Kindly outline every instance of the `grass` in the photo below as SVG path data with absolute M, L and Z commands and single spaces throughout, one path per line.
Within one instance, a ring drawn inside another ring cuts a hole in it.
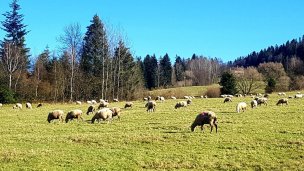
M 290 99 L 288 106 L 275 106 L 279 97 L 271 94 L 268 106 L 262 106 L 255 109 L 249 109 L 243 113 L 235 113 L 235 105 L 241 101 L 250 102 L 250 97 L 242 98 L 234 98 L 232 103 L 223 103 L 223 98 L 205 99 L 193 99 L 193 105 L 175 111 L 174 106 L 178 100 L 167 100 L 163 103 L 157 103 L 156 113 L 146 113 L 143 101 L 136 101 L 134 108 L 124 110 L 120 121 L 116 119 L 111 123 L 91 124 L 87 122 L 93 115 L 84 115 L 85 121 L 74 121 L 67 123 L 60 123 L 56 121 L 50 124 L 46 122 L 48 112 L 55 109 L 63 109 L 66 114 L 69 110 L 79 108 L 86 112 L 87 105 L 63 104 L 46 104 L 41 108 L 13 110 L 11 105 L 5 105 L 0 108 L 0 170 L 142 170 L 146 169 L 151 170 L 255 170 L 304 170 L 304 99 Z M 197 126 L 195 132 L 191 132 L 189 127 L 197 114 L 203 110 L 212 110 L 217 114 L 219 122 L 219 132 L 210 134 L 207 125 L 202 133 Z M 124 107 L 123 101 L 118 103 L 111 103 L 111 106 Z

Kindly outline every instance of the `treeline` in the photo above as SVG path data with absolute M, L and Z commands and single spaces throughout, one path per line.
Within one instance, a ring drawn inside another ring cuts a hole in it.
M 47 47 L 41 54 L 34 56 L 29 55 L 30 50 L 26 45 L 26 36 L 29 32 L 23 23 L 24 15 L 19 13 L 20 7 L 17 0 L 13 0 L 9 7 L 12 9 L 4 14 L 5 20 L 1 22 L 2 27 L 6 34 L 1 42 L 0 53 L 0 100 L 2 103 L 11 102 L 15 99 L 23 100 L 50 101 L 58 102 L 63 101 L 85 100 L 92 99 L 112 99 L 129 100 L 142 97 L 145 89 L 165 88 L 175 86 L 206 85 L 218 82 L 218 78 L 223 64 L 219 59 L 194 55 L 190 58 L 183 58 L 176 56 L 174 63 L 171 63 L 168 53 L 158 58 L 154 55 L 148 55 L 145 57 L 134 57 L 122 36 L 116 36 L 120 34 L 108 29 L 97 15 L 94 16 L 84 35 L 82 33 L 79 24 L 71 24 L 64 28 L 63 32 L 58 39 L 61 45 L 60 49 L 51 50 Z

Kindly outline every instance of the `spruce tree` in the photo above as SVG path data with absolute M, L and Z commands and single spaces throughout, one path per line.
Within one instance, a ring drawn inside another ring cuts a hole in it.
M 172 72 L 172 68 L 169 56 L 167 55 L 169 54 L 165 54 L 163 58 L 161 58 L 160 62 L 159 60 L 160 70 L 160 86 L 161 86 L 165 87 L 170 86 L 172 85 L 171 80 Z
M 147 55 L 144 59 L 143 63 L 144 65 L 144 74 L 145 84 L 146 88 L 151 89 L 156 87 L 157 85 L 157 66 L 158 68 L 157 60 L 154 54 L 153 56 Z
M 221 94 L 229 94 L 233 95 L 237 93 L 236 83 L 236 79 L 234 75 L 232 73 L 228 72 L 224 72 L 221 76 L 221 79 L 219 84 L 222 86 L 221 89 Z

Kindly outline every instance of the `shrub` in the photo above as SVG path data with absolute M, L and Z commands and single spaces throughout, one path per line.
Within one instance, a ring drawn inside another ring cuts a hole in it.
M 14 98 L 14 93 L 10 90 L 4 87 L 0 87 L 0 102 L 3 103 L 15 103 L 16 101 L 15 96 Z
M 205 94 L 206 96 L 207 94 L 208 98 L 215 98 L 220 97 L 221 91 L 219 87 L 212 87 L 208 88 Z
M 267 85 L 265 89 L 265 92 L 267 93 L 271 93 L 275 90 L 276 84 L 276 82 L 273 78 L 269 78 L 267 81 Z

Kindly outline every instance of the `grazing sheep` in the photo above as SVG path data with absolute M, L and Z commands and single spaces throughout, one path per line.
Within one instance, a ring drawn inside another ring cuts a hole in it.
M 13 107 L 13 109 L 22 109 L 22 104 L 20 103 L 16 103 Z
M 175 109 L 182 107 L 186 107 L 187 106 L 187 102 L 185 101 L 179 101 L 181 102 L 177 102 L 175 106 Z
M 240 113 L 242 109 L 243 113 L 247 108 L 247 104 L 245 102 L 241 102 L 237 104 L 239 105 L 236 106 L 236 108 L 237 113 Z
M 237 94 L 234 96 L 239 97 L 243 97 L 243 95 L 241 94 Z
M 42 107 L 42 103 L 39 103 L 37 106 L 37 108 Z
M 103 101 L 103 103 L 102 101 L 98 107 L 98 109 L 99 109 L 103 108 L 108 107 L 109 103 L 105 101 Z
M 147 112 L 154 112 L 156 109 L 156 102 L 154 101 L 148 101 L 145 106 L 147 108 Z
M 80 101 L 76 101 L 77 106 L 78 105 L 81 105 L 83 103 Z
M 193 132 L 196 126 L 201 126 L 201 130 L 203 131 L 203 125 L 205 124 L 209 124 L 210 126 L 211 131 L 209 132 L 211 133 L 213 129 L 213 126 L 215 126 L 216 130 L 216 134 L 217 132 L 217 118 L 214 112 L 210 111 L 205 111 L 197 115 L 194 121 L 191 126 L 191 131 Z
M 83 120 L 82 116 L 80 115 L 82 115 L 82 111 L 78 109 L 74 110 L 68 112 L 66 117 L 65 121 L 67 124 L 69 120 L 73 120 L 75 118 L 79 119 L 77 120 L 82 119 Z
M 51 112 L 48 114 L 47 120 L 49 123 L 53 120 L 55 119 L 59 119 L 59 121 L 63 122 L 63 116 L 64 112 L 61 110 L 55 110 Z
M 228 102 L 232 102 L 232 98 L 231 97 L 227 97 L 224 99 L 224 103 Z
M 113 102 L 119 102 L 119 100 L 117 99 L 113 99 Z
M 184 96 L 184 99 L 190 99 L 190 97 L 188 96 Z
M 87 101 L 88 104 L 92 105 L 92 101 Z
M 156 102 L 158 100 L 162 102 L 166 101 L 164 100 L 166 99 L 162 96 L 157 96 L 156 98 Z
M 265 98 L 258 98 L 257 100 L 257 104 L 261 106 L 261 104 L 263 104 L 267 106 L 267 100 L 269 99 Z
M 292 96 L 287 97 L 290 99 L 291 99 L 294 97 Z
M 148 98 L 144 97 L 143 100 L 144 101 L 148 101 Z
M 133 104 L 133 102 L 126 102 L 125 106 L 123 107 L 126 108 L 130 108 L 128 107 L 132 108 Z
M 1 108 L 3 106 L 1 102 L 0 105 Z
M 111 110 L 108 108 L 104 108 L 96 112 L 92 119 L 91 120 L 92 125 L 94 123 L 96 119 L 97 119 L 99 123 L 100 119 L 104 120 L 109 119 L 107 120 L 112 120 L 112 116 L 113 114 L 112 110 Z
M 116 116 L 119 118 L 117 119 L 120 119 L 121 109 L 118 107 L 114 107 L 110 109 L 112 112 L 112 118 Z
M 91 102 L 93 105 L 98 103 L 94 100 L 91 100 Z
M 187 100 L 187 105 L 190 105 L 192 102 L 192 100 L 190 99 Z
M 172 96 L 171 95 L 171 99 L 176 99 L 176 97 Z
M 276 105 L 280 105 L 279 104 L 283 105 L 285 103 L 287 106 L 288 104 L 288 99 L 286 98 L 281 98 L 283 99 L 279 99 Z
M 303 94 L 297 94 L 293 97 L 296 98 L 302 98 L 303 96 Z
M 251 103 L 251 108 L 253 108 L 257 107 L 257 101 L 256 100 L 252 100 Z
M 90 105 L 87 110 L 86 114 L 89 115 L 89 114 L 94 112 L 95 110 L 94 106 L 92 105 Z
M 27 102 L 26 105 L 27 110 L 28 109 L 32 109 L 32 107 L 31 103 Z
M 147 98 L 149 102 L 152 98 L 150 97 L 152 96 L 149 96 Z

